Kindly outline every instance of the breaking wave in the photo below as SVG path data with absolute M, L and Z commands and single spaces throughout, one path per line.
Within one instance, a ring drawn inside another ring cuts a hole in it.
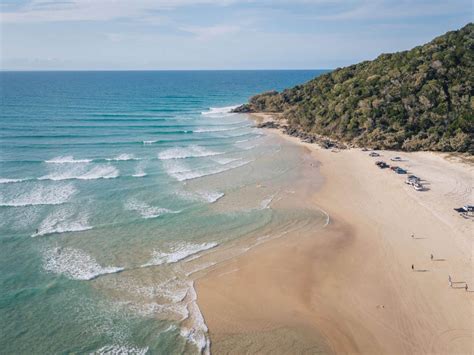
M 76 215 L 72 211 L 65 209 L 60 210 L 52 213 L 45 218 L 38 229 L 38 231 L 31 236 L 33 237 L 40 236 L 59 233 L 85 231 L 94 228 L 88 224 L 88 215 L 83 213 Z
M 141 217 L 146 219 L 155 218 L 159 217 L 165 214 L 173 213 L 174 214 L 182 212 L 180 211 L 174 211 L 166 208 L 162 208 L 154 206 L 151 206 L 143 202 L 135 200 L 136 199 L 132 199 L 125 203 L 125 209 L 138 212 L 141 216 Z
M 163 165 L 168 175 L 174 178 L 179 181 L 183 181 L 190 180 L 203 177 L 218 174 L 230 170 L 241 167 L 250 163 L 253 160 L 241 161 L 240 160 L 232 163 L 216 167 L 203 170 L 194 170 L 189 167 L 185 164 L 181 162 L 173 161 L 166 161 Z
M 158 154 L 158 158 L 161 160 L 180 159 L 190 158 L 197 157 L 204 157 L 218 155 L 223 153 L 212 151 L 200 146 L 194 145 L 186 147 L 181 147 L 171 148 L 163 151 Z
M 143 163 L 144 162 L 142 162 L 138 164 L 135 169 L 135 173 L 131 176 L 136 177 L 142 177 L 147 176 L 147 173 L 145 171 L 145 167 Z
M 225 127 L 207 128 L 201 128 L 194 130 L 194 133 L 202 133 L 221 132 L 230 131 L 246 128 L 246 126 L 239 126 L 237 127 Z
M 26 179 L 16 179 L 4 178 L 0 178 L 0 184 L 4 184 L 20 182 L 28 180 Z
M 90 354 L 95 355 L 145 355 L 149 352 L 149 347 L 141 348 L 133 346 L 127 345 L 106 345 L 95 351 Z
M 10 193 L 9 196 L 0 195 L 0 206 L 19 207 L 37 205 L 55 205 L 62 204 L 68 201 L 77 191 L 73 184 L 65 184 L 67 185 L 55 186 L 48 186 L 40 185 L 32 188 L 30 187 L 26 190 L 18 191 L 15 193 Z
M 234 105 L 236 106 L 218 107 L 210 107 L 208 111 L 201 112 L 202 115 L 209 116 L 226 116 L 234 113 L 231 112 L 231 111 L 239 106 L 240 105 Z
M 91 280 L 103 275 L 121 272 L 125 269 L 121 267 L 113 267 L 109 266 L 105 267 L 101 266 L 93 257 L 81 250 L 72 248 L 64 248 L 56 247 L 45 251 L 43 255 L 43 267 L 46 271 L 57 274 L 61 274 L 73 280 Z
M 122 161 L 135 160 L 139 160 L 133 156 L 135 155 L 129 154 L 123 153 L 125 154 L 121 154 L 113 158 L 106 158 L 107 161 Z
M 59 156 L 45 161 L 45 163 L 56 164 L 64 164 L 83 163 L 88 163 L 92 161 L 91 159 L 74 159 L 74 157 L 72 156 Z
M 47 175 L 38 178 L 38 180 L 52 180 L 56 181 L 74 179 L 84 180 L 105 179 L 115 178 L 119 176 L 119 172 L 118 169 L 111 165 L 96 165 L 89 169 L 89 163 L 85 165 L 80 165 L 71 167 L 67 169 L 60 169 Z

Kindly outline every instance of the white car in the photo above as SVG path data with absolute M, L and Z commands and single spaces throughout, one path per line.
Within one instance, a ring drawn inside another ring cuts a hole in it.
M 391 161 L 402 161 L 402 158 L 397 156 L 392 158 L 391 157 Z
M 420 183 L 415 183 L 413 186 L 416 191 L 422 191 L 423 189 L 423 185 L 419 184 Z
M 406 180 L 405 183 L 411 185 L 420 184 L 420 178 L 416 177 L 418 176 L 413 175 L 409 175 Z

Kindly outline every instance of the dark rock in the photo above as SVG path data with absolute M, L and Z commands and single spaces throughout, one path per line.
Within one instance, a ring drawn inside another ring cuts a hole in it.
M 256 125 L 257 128 L 264 128 L 275 129 L 280 128 L 280 125 L 277 123 L 273 121 L 268 121 Z
M 250 113 L 254 112 L 249 104 L 246 104 L 239 106 L 230 111 L 232 112 L 235 113 Z

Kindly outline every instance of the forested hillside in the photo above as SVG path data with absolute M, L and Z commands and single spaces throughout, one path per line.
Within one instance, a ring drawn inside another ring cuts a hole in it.
M 338 69 L 314 79 L 309 82 L 281 92 L 268 92 L 252 97 L 248 104 L 238 107 L 235 112 L 278 112 L 287 119 L 290 126 L 305 132 L 322 135 L 348 143 L 375 148 L 401 149 L 409 151 L 422 150 L 474 152 L 473 134 L 474 130 L 474 103 L 472 86 L 474 71 L 474 24 L 470 23 L 458 31 L 449 32 L 424 45 L 402 52 L 380 55 L 377 59 Z

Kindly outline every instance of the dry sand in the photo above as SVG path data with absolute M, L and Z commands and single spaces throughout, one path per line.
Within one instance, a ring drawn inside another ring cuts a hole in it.
M 295 232 L 261 245 L 218 266 L 197 281 L 198 302 L 209 329 L 212 352 L 216 354 L 246 354 L 261 353 L 284 354 L 316 353 L 353 354 L 473 354 L 474 311 L 473 240 L 474 218 L 464 219 L 452 209 L 474 201 L 472 190 L 474 171 L 473 167 L 435 153 L 407 153 L 381 152 L 383 161 L 397 155 L 406 160 L 397 164 L 425 180 L 428 191 L 418 192 L 404 183 L 405 176 L 377 168 L 367 152 L 356 149 L 333 152 L 300 142 L 275 130 L 268 130 L 269 134 L 276 134 L 308 148 L 308 167 L 319 170 L 325 179 L 323 186 L 301 204 L 315 204 L 330 214 L 330 223 L 323 230 Z M 449 274 L 455 282 L 451 288 L 448 283 Z M 472 289 L 468 292 L 464 291 L 465 281 Z

